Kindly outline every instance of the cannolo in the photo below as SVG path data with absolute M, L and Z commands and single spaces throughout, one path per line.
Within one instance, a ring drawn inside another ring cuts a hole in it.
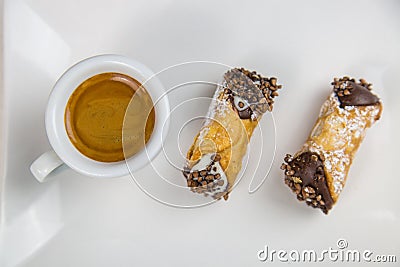
M 285 175 L 284 181 L 297 196 L 298 200 L 306 202 L 309 206 L 321 209 L 326 215 L 337 201 L 345 185 L 348 173 L 356 152 L 362 142 L 367 130 L 380 118 L 382 110 L 382 103 L 377 95 L 372 92 L 372 85 L 361 79 L 357 83 L 354 78 L 344 77 L 340 79 L 335 78 L 332 84 L 334 89 L 322 106 L 319 116 L 307 140 L 301 149 L 293 155 L 287 154 L 282 165 Z
M 278 96 L 278 90 L 282 86 L 277 84 L 277 78 L 266 78 L 259 75 L 255 71 L 251 72 L 242 68 L 235 68 L 226 72 L 222 83 L 218 85 L 208 112 L 207 117 L 188 152 L 186 158 L 186 163 L 183 169 L 183 173 L 186 179 L 188 187 L 194 192 L 217 199 L 222 197 L 227 198 L 242 167 L 242 160 L 246 152 L 249 141 L 255 128 L 265 112 L 273 110 L 274 97 Z

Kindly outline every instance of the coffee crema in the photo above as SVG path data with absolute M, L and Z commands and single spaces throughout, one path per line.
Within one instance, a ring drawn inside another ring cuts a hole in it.
M 130 157 L 140 151 L 149 140 L 154 128 L 155 118 L 155 113 L 153 107 L 153 102 L 150 96 L 143 86 L 135 79 L 124 74 L 111 72 L 98 74 L 86 80 L 78 86 L 70 97 L 67 104 L 65 112 L 65 125 L 68 136 L 73 145 L 84 155 L 94 160 L 102 162 L 115 162 L 123 160 Z

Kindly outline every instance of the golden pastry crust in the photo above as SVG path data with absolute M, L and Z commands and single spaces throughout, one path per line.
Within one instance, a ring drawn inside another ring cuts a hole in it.
M 281 168 L 285 171 L 285 182 L 297 196 L 300 201 L 305 201 L 309 205 L 315 208 L 320 208 L 326 215 L 336 202 L 345 185 L 350 167 L 357 151 L 365 136 L 366 132 L 381 116 L 383 106 L 378 96 L 371 92 L 371 85 L 361 78 L 359 83 L 347 76 L 340 79 L 335 78 L 333 83 L 334 89 L 322 106 L 319 116 L 307 140 L 303 146 L 293 157 L 288 154 Z
M 368 106 L 347 106 L 340 109 L 340 104 L 338 99 L 333 92 L 323 105 L 321 109 L 320 115 L 308 139 L 304 145 L 302 150 L 296 155 L 306 151 L 316 152 L 323 160 L 325 168 L 324 168 L 329 190 L 335 204 L 346 182 L 348 172 L 358 149 L 366 134 L 366 130 L 372 126 L 372 124 L 380 118 L 382 111 L 382 104 L 380 103 Z
M 276 84 L 276 78 L 264 78 L 255 73 L 242 69 L 234 69 L 227 72 L 224 77 L 224 82 L 218 86 L 208 113 L 207 118 L 200 131 L 195 138 L 193 143 L 187 154 L 187 162 L 183 172 L 188 181 L 188 186 L 193 188 L 197 193 L 209 193 L 215 198 L 219 198 L 223 195 L 226 200 L 228 194 L 232 189 L 235 183 L 236 178 L 242 167 L 242 160 L 246 152 L 248 143 L 264 112 L 272 110 L 273 98 L 278 95 L 276 91 L 282 87 Z M 211 165 L 205 165 L 201 162 L 201 168 L 198 167 L 199 163 L 208 155 L 212 155 L 210 157 Z M 221 184 L 221 188 L 210 187 L 210 184 L 218 180 L 211 177 L 219 174 L 218 182 Z M 212 158 L 217 155 L 217 161 Z M 220 180 L 226 181 L 226 184 Z M 205 182 L 203 178 L 207 178 Z
M 192 163 L 190 167 L 191 167 L 205 154 L 215 153 L 221 156 L 221 160 L 219 162 L 227 177 L 229 185 L 228 191 L 230 191 L 235 181 L 237 175 L 242 167 L 242 159 L 246 152 L 248 143 L 255 128 L 258 124 L 258 120 L 245 119 L 245 120 L 240 119 L 232 109 L 228 109 L 221 113 L 217 112 L 212 120 L 201 128 L 200 132 L 195 138 L 191 148 L 188 153 L 187 156 L 188 161 Z M 220 96 L 217 101 L 222 101 Z

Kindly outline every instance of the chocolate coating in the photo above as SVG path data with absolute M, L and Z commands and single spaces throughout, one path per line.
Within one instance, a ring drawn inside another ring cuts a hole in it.
M 238 111 L 238 114 L 241 119 L 250 119 L 251 117 L 252 112 L 250 107 L 242 111 Z
M 350 81 L 349 80 L 348 85 L 351 89 L 350 90 L 350 94 L 346 95 L 339 95 L 338 93 L 338 97 L 341 103 L 341 107 L 348 106 L 364 106 L 377 104 L 379 102 L 379 98 L 366 88 L 354 82 Z
M 285 181 L 297 195 L 298 200 L 305 200 L 307 204 L 316 208 L 320 208 L 326 215 L 333 205 L 333 200 L 330 194 L 325 175 L 323 162 L 318 155 L 318 154 L 310 152 L 305 152 L 290 160 L 284 159 L 287 162 L 285 167 L 286 173 Z M 322 202 L 318 200 L 315 205 L 311 202 L 320 194 Z M 303 191 L 307 188 L 316 191 L 309 194 Z

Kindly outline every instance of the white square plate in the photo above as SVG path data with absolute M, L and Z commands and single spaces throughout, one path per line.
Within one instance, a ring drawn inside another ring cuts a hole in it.
M 399 146 L 400 54 L 400 3 L 396 1 L 243 1 L 117 1 L 89 0 L 83 1 L 15 0 L 4 2 L 4 45 L 2 116 L 0 211 L 1 220 L 0 245 L 0 266 L 253 266 L 282 263 L 276 258 L 262 263 L 256 254 L 267 246 L 271 250 L 314 250 L 320 252 L 331 247 L 338 250 L 337 242 L 341 237 L 347 241 L 349 250 L 372 250 L 373 255 L 397 255 L 397 263 L 387 263 L 393 267 L 400 262 L 400 214 L 399 197 L 400 179 L 396 166 Z M 179 209 L 162 205 L 143 193 L 129 177 L 105 180 L 84 177 L 66 168 L 58 170 L 51 181 L 40 185 L 29 172 L 29 166 L 36 157 L 50 148 L 45 134 L 44 114 L 47 98 L 55 81 L 70 65 L 86 57 L 105 53 L 121 54 L 137 59 L 157 71 L 177 63 L 195 60 L 207 60 L 256 70 L 265 75 L 277 76 L 283 87 L 274 107 L 277 138 L 276 158 L 267 180 L 255 194 L 248 194 L 249 177 L 244 177 L 227 200 L 198 209 Z M 283 173 L 279 168 L 285 154 L 297 151 L 305 140 L 328 93 L 332 78 L 344 75 L 363 77 L 372 83 L 385 104 L 382 119 L 369 130 L 350 171 L 348 182 L 336 206 L 327 216 L 298 202 L 283 182 Z M 323 263 L 332 263 L 328 258 Z

